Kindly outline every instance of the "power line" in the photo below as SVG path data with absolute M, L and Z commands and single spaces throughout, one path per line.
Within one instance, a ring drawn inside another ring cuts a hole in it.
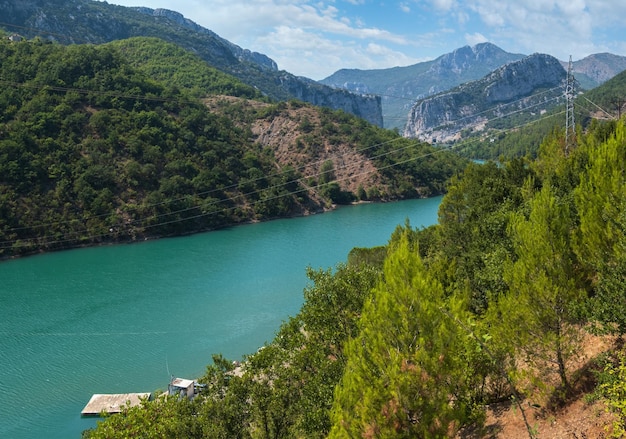
M 144 228 L 152 228 L 195 219 L 221 213 L 225 213 L 236 208 L 230 207 L 214 211 L 204 212 L 188 217 L 158 222 L 153 224 L 145 224 L 147 221 L 171 216 L 199 209 L 218 205 L 265 191 L 271 191 L 295 183 L 301 183 L 301 179 L 296 179 L 277 185 L 215 201 L 203 206 L 199 205 L 135 220 L 126 226 L 136 226 Z M 0 242 L 0 249 L 12 248 L 18 241 L 24 246 L 44 241 L 43 245 L 61 244 L 78 240 L 92 240 L 109 236 L 112 233 L 105 233 L 84 237 L 80 231 L 74 231 L 68 238 L 49 240 L 50 236 L 30 238 Z M 443 151 L 464 149 L 472 143 L 482 141 L 478 138 L 472 138 L 465 141 L 447 145 L 438 144 L 439 148 L 431 153 L 391 164 L 371 172 L 380 171 L 412 161 L 430 156 Z M 191 197 L 206 195 L 213 192 L 236 188 L 239 183 L 224 188 L 220 188 L 205 192 L 189 194 L 183 197 L 141 207 L 146 208 L 181 201 Z M 403 147 L 384 152 L 374 157 L 367 157 L 360 161 L 342 167 L 339 169 L 349 169 L 349 166 L 358 166 L 364 162 L 389 155 L 417 145 L 422 142 L 412 142 Z M 294 195 L 311 190 L 319 189 L 321 185 L 310 187 L 304 187 L 296 191 L 292 191 L 255 201 L 250 204 L 254 205 L 274 200 L 282 197 Z M 496 132 L 505 132 L 512 131 L 562 113 L 562 112 L 543 117 L 509 129 L 496 130 Z M 397 137 L 392 140 L 357 150 L 357 152 L 363 152 L 376 147 L 406 139 L 402 137 Z M 367 171 L 359 174 L 352 174 L 341 179 L 336 179 L 333 181 L 345 181 L 369 173 Z M 329 172 L 334 172 L 334 168 L 330 170 L 312 174 L 302 178 L 312 178 L 321 176 Z M 69 224 L 77 220 L 49 223 L 48 226 L 63 224 Z M 82 219 L 82 221 L 110 215 L 109 213 Z M 35 229 L 42 226 L 36 226 L 29 228 L 17 228 L 11 230 Z M 502 115 L 498 118 L 504 117 L 524 110 L 517 110 L 507 115 Z M 272 175 L 277 176 L 283 175 L 287 170 Z M 250 181 L 255 181 L 268 177 L 264 176 Z M 319 163 L 330 159 L 328 157 L 317 162 Z M 344 155 L 330 157 L 343 157 Z
M 318 189 L 321 185 L 306 188 L 301 179 L 319 177 L 329 172 L 334 172 L 335 168 L 330 170 L 316 173 L 273 186 L 211 202 L 203 205 L 198 204 L 186 208 L 134 220 L 124 226 L 139 226 L 146 229 L 194 219 L 218 213 L 221 211 L 200 212 L 196 215 L 164 221 L 158 220 L 199 209 L 207 209 L 243 197 L 248 197 L 266 191 L 274 190 L 299 182 L 304 188 L 284 194 L 277 195 L 253 202 L 252 205 L 303 192 Z M 115 92 L 93 90 L 37 84 L 18 83 L 0 78 L 0 83 L 11 86 L 41 89 L 63 92 L 73 92 L 85 94 L 91 93 L 136 100 L 190 102 L 200 105 L 200 101 L 186 101 L 179 99 L 162 98 L 154 96 L 132 95 Z M 25 244 L 45 241 L 46 245 L 68 242 L 84 239 L 94 239 L 109 236 L 110 232 L 86 237 L 82 236 L 80 231 L 73 231 L 66 239 L 49 241 L 50 235 L 39 237 L 22 239 Z M 190 197 L 198 197 L 212 193 L 236 188 L 239 183 L 223 188 L 219 188 L 204 192 L 188 194 L 182 197 L 148 205 L 140 206 L 144 209 L 186 200 Z M 416 146 L 416 143 L 409 143 L 404 147 L 381 153 L 377 156 L 371 157 L 340 167 L 341 170 L 350 170 L 350 166 L 357 166 L 365 162 L 386 156 Z M 40 228 L 63 224 L 69 225 L 77 220 L 61 221 L 30 227 L 13 228 L 4 231 L 13 232 L 23 230 L 34 230 Z M 389 141 L 367 147 L 355 152 L 361 152 L 393 142 L 404 140 L 402 136 Z M 377 169 L 379 171 L 434 154 L 434 152 L 417 158 L 413 158 Z M 493 107 L 482 112 L 477 115 L 515 104 L 523 99 Z M 369 172 L 369 171 L 358 174 L 351 174 L 337 181 L 353 179 Z M 109 216 L 112 212 L 80 219 L 85 222 L 91 219 Z M 520 109 L 507 114 L 500 115 L 496 119 L 507 117 L 511 115 L 527 109 Z M 327 157 L 314 164 L 334 158 L 343 157 L 346 154 Z M 16 241 L 3 241 L 0 245 L 9 244 L 15 245 Z M 246 182 L 255 182 L 261 179 L 269 178 L 267 175 Z M 282 171 L 269 177 L 282 175 L 289 171 Z M 234 209 L 230 207 L 222 209 L 222 213 Z M 468 117 L 452 121 L 457 124 Z M 151 220 L 157 220 L 155 224 L 144 224 Z M 554 88 L 546 90 L 538 95 L 553 91 Z M 308 164 L 295 169 L 304 169 L 312 164 Z M 464 144 L 457 144 L 453 149 L 457 149 Z M 447 150 L 441 146 L 437 152 Z M 539 105 L 546 102 L 541 102 L 534 105 Z M 476 141 L 473 139 L 465 143 Z M 10 248 L 5 246 L 0 248 Z
M 58 86 L 46 84 L 36 83 L 16 82 L 0 78 L 0 84 L 6 85 L 11 87 L 15 87 L 40 90 L 41 91 L 55 91 L 67 93 L 72 92 L 85 95 L 92 94 L 115 98 L 121 98 L 139 101 L 171 102 L 189 104 L 202 105 L 201 100 L 180 99 L 176 99 L 157 96 L 141 95 L 128 94 L 119 92 L 75 88 Z
M 80 230 L 67 237 L 60 239 L 54 239 L 52 235 L 48 235 L 41 237 L 29 238 L 18 240 L 5 241 L 0 243 L 0 249 L 4 249 L 13 248 L 19 242 L 21 247 L 38 244 L 47 246 L 74 242 L 77 240 L 92 240 L 111 236 L 111 233 L 103 233 L 95 235 L 85 236 L 80 235 Z M 227 212 L 239 208 L 236 206 L 221 209 L 216 211 L 202 212 L 192 216 L 170 220 L 142 226 L 144 228 L 151 228 L 164 226 Z M 252 206 L 285 197 L 299 194 L 308 191 L 308 188 L 304 187 L 297 190 L 287 192 L 275 195 L 259 200 L 251 202 Z M 380 171 L 433 155 L 444 150 L 436 150 L 418 157 L 411 158 L 376 169 L 376 171 Z M 375 171 L 363 171 L 363 172 L 345 177 L 341 179 L 335 179 L 334 181 L 339 182 L 365 175 Z M 157 217 L 173 215 L 186 211 L 201 208 L 197 205 L 177 212 L 172 212 L 158 216 Z M 218 204 L 235 200 L 240 195 L 221 200 L 214 204 Z M 289 183 L 286 183 L 269 188 L 274 189 L 282 187 Z M 154 218 L 154 216 L 137 220 L 139 221 L 146 221 Z M 324 186 L 318 183 L 313 189 L 318 189 Z
M 0 249 L 8 249 L 14 247 L 18 241 L 22 247 L 39 244 L 47 246 L 61 244 L 83 240 L 91 241 L 111 236 L 111 232 L 85 236 L 79 233 L 87 229 L 83 229 L 80 231 L 76 231 L 71 235 L 62 239 L 50 239 L 53 235 L 0 242 Z M 336 182 L 344 181 L 374 172 L 382 171 L 414 161 L 423 159 L 447 151 L 462 150 L 477 142 L 482 140 L 478 138 L 473 138 L 454 144 L 442 145 L 430 152 L 417 157 L 413 157 L 378 168 L 373 171 L 365 171 L 334 180 Z M 233 206 L 219 209 L 214 211 L 202 212 L 192 216 L 163 221 L 152 224 L 148 224 L 138 227 L 149 228 L 160 227 L 197 219 L 204 217 L 226 213 L 239 207 Z M 305 192 L 311 189 L 320 189 L 324 184 L 317 184 L 311 188 L 303 187 L 297 190 L 275 195 L 251 202 L 252 206 Z M 139 219 L 133 222 L 134 225 L 157 218 L 161 218 L 201 208 L 200 204 L 189 208 Z M 556 116 L 564 112 L 543 117 L 512 128 L 500 130 L 506 132 L 539 122 L 541 120 Z M 222 203 L 233 201 L 246 194 L 239 195 L 216 201 L 209 204 L 216 206 Z M 293 180 L 273 187 L 251 192 L 249 195 L 270 189 L 278 189 L 298 181 Z M 414 142 L 406 147 L 384 153 L 379 156 L 382 157 L 422 143 L 423 142 Z M 311 178 L 325 174 L 324 171 L 304 178 Z M 359 162 L 355 162 L 355 166 L 370 159 L 367 158 Z M 400 137 L 393 140 L 406 139 Z
M 624 104 L 626 101 L 622 98 L 614 98 L 612 102 L 615 106 L 616 104 L 617 114 L 618 115 L 617 118 L 619 119 L 621 118 L 621 114 L 622 108 Z
M 569 149 L 575 147 L 575 137 L 576 133 L 575 124 L 574 108 L 575 86 L 575 81 L 573 73 L 573 69 L 572 56 L 570 55 L 567 74 L 565 93 L 566 101 L 566 113 L 565 144 L 565 153 L 567 156 Z
M 240 181 L 227 186 L 206 191 L 200 192 L 194 192 L 178 198 L 169 199 L 161 202 L 144 205 L 141 205 L 142 209 L 147 209 L 183 201 L 191 197 L 198 197 L 207 196 L 214 193 L 221 193 L 239 187 Z M 326 171 L 320 172 L 285 182 L 278 185 L 241 194 L 212 202 L 209 205 L 219 204 L 227 201 L 235 201 L 237 198 L 248 197 L 265 191 L 300 182 L 302 179 L 319 177 L 336 171 L 334 168 Z M 387 145 L 401 140 L 406 141 L 404 137 L 397 137 L 391 140 L 353 151 L 348 152 L 344 154 L 335 154 L 311 163 L 304 164 L 299 167 L 293 168 L 294 171 L 302 170 L 307 167 L 316 166 L 326 161 L 334 159 L 343 161 L 343 158 L 354 153 L 361 154 L 371 149 Z M 413 142 L 401 148 L 394 149 L 378 155 L 370 157 L 365 157 L 362 161 L 353 162 L 353 166 L 357 166 L 363 163 L 411 148 L 419 143 Z M 34 230 L 40 228 L 47 228 L 62 224 L 68 224 L 73 221 L 58 221 L 30 227 L 19 227 L 7 229 L 4 231 L 12 232 L 23 230 Z M 289 169 L 267 175 L 244 181 L 247 183 L 255 183 L 265 179 L 277 178 L 292 172 Z M 158 218 L 175 214 L 182 213 L 195 209 L 197 206 L 192 207 L 169 212 L 152 216 L 149 218 Z M 104 214 L 89 216 L 81 219 L 84 221 L 110 216 L 110 212 Z M 140 220 L 135 220 L 128 224 L 132 225 L 137 224 Z M 339 169 L 347 169 L 346 164 Z
M 280 184 L 246 193 L 236 195 L 211 202 L 202 206 L 198 204 L 190 207 L 137 219 L 123 225 L 125 227 L 135 226 L 144 228 L 152 228 L 195 219 L 215 214 L 225 213 L 238 207 L 231 207 L 172 220 L 161 221 L 154 224 L 144 224 L 148 221 L 172 216 L 203 208 L 207 209 L 228 202 L 235 201 L 239 198 L 245 198 L 256 194 L 286 187 L 294 183 L 299 183 L 301 179 L 295 179 Z M 100 238 L 111 235 L 111 233 L 104 233 L 87 237 L 81 236 L 81 232 L 88 229 L 73 231 L 66 239 L 48 241 L 51 235 L 0 242 L 0 249 L 10 248 L 18 241 L 24 243 L 23 246 L 43 241 L 48 245 L 64 243 L 82 239 L 91 239 Z M 372 157 L 366 157 L 362 160 L 341 166 L 338 170 L 348 170 L 352 168 L 358 168 L 360 164 L 379 158 L 394 154 L 423 143 L 414 141 L 401 148 L 396 148 Z M 323 187 L 323 183 L 312 187 L 305 187 L 301 189 L 251 202 L 252 206 L 262 202 L 271 201 L 284 196 L 294 195 Z M 328 173 L 336 172 L 336 168 L 319 172 L 303 177 L 305 179 L 319 177 Z M 333 181 L 343 181 L 353 179 L 369 173 L 369 170 L 361 173 L 351 174 L 341 179 L 336 179 Z M 190 197 L 199 196 L 193 193 L 177 199 L 151 205 L 154 206 L 184 200 Z M 396 139 L 361 149 L 366 150 L 400 140 L 408 140 L 398 136 Z M 48 226 L 74 223 L 77 220 L 70 220 L 46 224 Z M 408 162 L 404 161 L 376 169 L 373 173 L 395 166 Z M 110 216 L 112 212 L 82 219 L 81 222 L 86 222 L 90 219 L 101 217 Z M 41 226 L 11 229 L 11 231 L 25 230 L 45 227 Z M 235 189 L 239 183 L 228 186 Z M 209 192 L 225 190 L 223 187 Z M 286 172 L 275 174 L 279 176 Z M 426 157 L 430 154 L 419 157 Z

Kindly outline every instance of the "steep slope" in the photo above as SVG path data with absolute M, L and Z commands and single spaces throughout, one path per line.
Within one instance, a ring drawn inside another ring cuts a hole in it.
M 405 67 L 397 67 L 388 69 L 368 70 L 343 69 L 320 81 L 324 84 L 357 92 L 378 94 L 382 96 L 382 108 L 385 128 L 404 128 L 409 108 L 415 100 L 444 91 L 468 81 L 479 79 L 504 64 L 521 59 L 525 55 L 508 53 L 490 43 L 482 43 L 472 47 L 465 46 L 443 55 L 434 60 Z
M 159 82 L 165 82 L 172 86 L 187 90 L 197 97 L 205 97 L 209 95 L 225 95 L 266 100 L 262 93 L 257 89 L 244 83 L 233 76 L 223 72 L 209 65 L 198 56 L 176 45 L 154 37 L 135 37 L 127 39 L 118 40 L 105 44 L 120 52 L 129 63 L 150 78 Z
M 165 9 L 129 8 L 92 0 L 52 0 L 45 2 L 33 0 L 1 0 L 0 5 L 0 14 L 4 28 L 30 38 L 38 36 L 65 44 L 82 43 L 101 43 L 138 36 L 157 37 L 176 44 L 198 55 L 211 65 L 238 78 L 244 82 L 257 88 L 272 99 L 278 100 L 301 99 L 314 104 L 344 110 L 363 118 L 376 125 L 382 126 L 381 98 L 339 91 L 304 78 L 297 77 L 285 71 L 279 71 L 275 62 L 264 55 L 240 48 L 179 14 Z
M 459 139 L 463 130 L 481 130 L 489 120 L 499 118 L 506 114 L 517 113 L 526 109 L 535 113 L 540 113 L 557 104 L 563 92 L 561 85 L 566 76 L 565 71 L 558 60 L 548 55 L 536 54 L 506 65 L 477 81 L 470 82 L 442 93 L 420 100 L 412 107 L 404 133 L 408 137 L 426 139 L 433 141 L 446 141 Z
M 624 98 L 626 95 L 626 69 L 605 82 L 600 86 L 586 92 L 583 98 L 593 102 L 596 106 L 591 108 L 597 112 L 596 116 L 603 119 L 610 118 L 618 118 L 626 113 L 626 102 Z

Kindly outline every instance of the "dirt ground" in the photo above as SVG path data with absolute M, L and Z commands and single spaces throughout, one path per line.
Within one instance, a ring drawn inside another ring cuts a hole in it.
M 492 405 L 488 409 L 486 423 L 481 431 L 466 431 L 457 436 L 457 439 L 564 439 L 590 439 L 611 438 L 613 415 L 607 411 L 606 406 L 602 400 L 589 401 L 588 395 L 596 385 L 592 371 L 593 359 L 603 352 L 609 351 L 615 348 L 615 340 L 607 337 L 602 338 L 587 335 L 584 339 L 581 354 L 572 365 L 571 384 L 573 390 L 565 402 L 556 405 L 550 403 L 550 396 L 536 395 L 523 401 L 519 405 L 506 402 Z

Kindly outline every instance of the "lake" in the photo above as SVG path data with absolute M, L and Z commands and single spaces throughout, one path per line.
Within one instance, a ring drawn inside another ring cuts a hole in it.
M 0 309 L 3 315 L 0 329 L 0 438 L 79 438 L 82 431 L 95 425 L 95 418 L 81 418 L 80 412 L 93 393 L 151 392 L 166 388 L 171 375 L 194 379 L 203 374 L 212 354 L 219 353 L 232 360 L 239 360 L 271 340 L 281 323 L 298 312 L 303 301 L 303 289 L 308 283 L 305 272 L 307 266 L 326 269 L 344 261 L 352 248 L 385 245 L 395 228 L 409 219 L 413 228 L 435 224 L 441 197 L 381 204 L 364 204 L 344 207 L 322 214 L 241 226 L 196 235 L 130 244 L 79 249 L 34 256 L 0 263 Z

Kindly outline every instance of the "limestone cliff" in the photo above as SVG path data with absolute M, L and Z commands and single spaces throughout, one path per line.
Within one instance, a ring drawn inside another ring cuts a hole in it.
M 557 59 L 546 54 L 534 54 L 518 61 L 507 64 L 490 73 L 480 80 L 469 82 L 447 91 L 418 101 L 410 110 L 404 136 L 431 141 L 447 141 L 459 138 L 463 130 L 481 130 L 489 120 L 514 112 L 527 111 L 541 112 L 556 104 L 563 93 L 562 84 L 566 76 L 566 72 Z
M 525 55 L 508 53 L 491 43 L 483 43 L 473 46 L 465 46 L 443 55 L 434 60 L 420 63 L 410 66 L 371 70 L 342 69 L 320 82 L 330 86 L 356 92 L 380 94 L 382 98 L 382 108 L 385 127 L 403 129 L 406 123 L 406 117 L 412 102 L 452 88 L 466 82 L 479 79 L 495 69 L 509 62 L 521 59 Z
M 584 89 L 591 89 L 600 85 L 612 78 L 626 69 L 626 57 L 607 53 L 599 53 L 590 55 L 580 60 L 573 62 L 573 68 L 574 76 Z M 562 65 L 567 68 L 568 64 L 562 61 Z

